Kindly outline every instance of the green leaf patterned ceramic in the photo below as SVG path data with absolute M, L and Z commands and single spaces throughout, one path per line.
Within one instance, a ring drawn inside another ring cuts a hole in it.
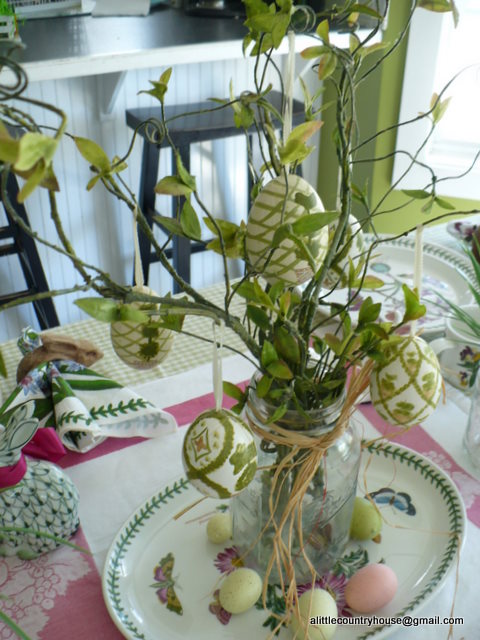
M 270 612 L 256 607 L 245 614 L 223 618 L 215 607 L 209 610 L 226 564 L 236 565 L 230 550 L 209 543 L 206 533 L 206 522 L 211 515 L 225 508 L 225 502 L 208 499 L 194 506 L 178 519 L 173 518 L 198 501 L 198 492 L 183 478 L 159 491 L 135 511 L 116 536 L 107 555 L 103 576 L 103 590 L 105 602 L 114 622 L 125 637 L 131 640 L 157 640 L 161 638 L 176 640 L 193 637 L 197 640 L 267 638 Z M 412 450 L 392 444 L 372 445 L 363 452 L 363 463 L 366 473 L 360 472 L 359 496 L 366 490 L 374 494 L 385 520 L 382 532 L 382 542 L 353 543 L 338 566 L 341 574 L 348 578 L 352 564 L 384 560 L 398 575 L 400 587 L 393 601 L 377 614 L 387 616 L 412 615 L 437 592 L 456 563 L 458 548 L 465 534 L 465 512 L 459 493 L 447 475 L 433 463 Z M 182 614 L 169 609 L 167 594 L 152 588 L 154 573 L 161 559 L 170 558 L 172 570 L 169 577 L 182 608 Z M 349 627 L 337 628 L 335 640 L 378 639 L 388 636 L 392 628 Z M 286 629 L 277 636 L 282 640 L 292 637 Z M 272 598 L 272 606 L 278 608 L 277 598 Z M 399 496 L 398 501 L 384 497 Z

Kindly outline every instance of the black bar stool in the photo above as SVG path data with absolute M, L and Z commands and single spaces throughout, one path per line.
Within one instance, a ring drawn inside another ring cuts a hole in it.
M 174 144 L 178 149 L 185 168 L 190 172 L 190 148 L 192 144 L 243 135 L 243 129 L 239 129 L 234 125 L 232 108 L 224 109 L 180 117 L 169 122 L 169 133 Z M 145 127 L 140 127 L 139 134 L 144 138 L 138 199 L 139 205 L 152 229 L 154 222 L 153 218 L 156 214 L 154 188 L 158 180 L 158 173 L 160 149 L 169 145 L 166 139 L 159 145 L 149 142 L 146 136 Z M 185 281 L 190 282 L 190 255 L 205 250 L 206 243 L 191 241 L 186 238 L 175 236 L 172 241 L 172 248 L 166 251 L 167 257 L 171 258 L 175 269 Z M 135 129 L 150 118 L 161 120 L 161 107 L 147 107 L 126 110 L 126 121 L 128 126 Z M 145 282 L 148 283 L 149 265 L 159 260 L 144 233 L 139 232 L 139 242 L 141 259 Z M 195 104 L 177 105 L 165 108 L 165 116 L 168 121 L 182 114 L 210 109 L 216 105 L 210 101 Z M 294 101 L 293 106 L 292 124 L 295 126 L 304 120 L 304 105 L 299 101 Z M 269 99 L 279 112 L 282 113 L 281 96 L 280 92 L 270 92 Z M 172 198 L 172 215 L 175 216 L 178 202 Z M 248 183 L 248 194 L 251 190 L 251 177 L 247 167 Z M 172 167 L 175 167 L 175 156 L 172 149 Z M 174 284 L 174 293 L 179 291 Z
M 0 228 L 0 257 L 17 254 L 27 289 L 0 295 L 0 305 L 14 300 L 21 299 L 36 293 L 48 292 L 49 288 L 34 239 L 20 227 L 10 216 L 5 206 L 6 224 Z M 59 322 L 53 301 L 50 296 L 32 303 L 41 329 L 58 326 Z M 19 190 L 17 179 L 13 173 L 9 173 L 7 181 L 7 191 L 8 199 L 23 222 L 29 226 L 28 216 L 24 206 L 16 201 Z

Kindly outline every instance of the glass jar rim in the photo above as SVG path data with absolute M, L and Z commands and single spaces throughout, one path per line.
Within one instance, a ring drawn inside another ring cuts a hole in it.
M 344 387 L 338 397 L 331 403 L 328 406 L 306 410 L 302 412 L 296 409 L 288 409 L 276 422 L 277 425 L 287 429 L 308 432 L 312 435 L 318 435 L 326 433 L 333 429 L 343 407 L 346 395 L 346 388 Z M 252 377 L 249 384 L 249 392 L 246 407 L 247 416 L 254 418 L 259 421 L 263 419 L 267 419 L 272 416 L 278 407 L 264 399 L 259 397 L 256 393 L 256 385 L 258 380 L 262 374 L 257 371 Z

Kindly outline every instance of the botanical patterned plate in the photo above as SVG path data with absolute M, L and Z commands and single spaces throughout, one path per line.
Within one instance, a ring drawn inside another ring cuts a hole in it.
M 215 595 L 223 575 L 242 564 L 233 546 L 220 547 L 207 541 L 205 522 L 214 512 L 228 508 L 227 504 L 210 499 L 201 502 L 182 515 L 186 507 L 198 502 L 199 494 L 184 478 L 161 490 L 135 511 L 116 536 L 108 553 L 103 575 L 103 594 L 110 616 L 127 639 L 149 640 L 194 638 L 198 640 L 266 638 L 274 623 L 270 613 L 282 611 L 278 588 L 271 586 L 268 596 L 269 612 L 260 606 L 240 615 L 231 616 L 221 608 Z M 361 495 L 367 490 L 379 506 L 385 519 L 381 542 L 353 543 L 331 573 L 321 577 L 321 586 L 328 585 L 336 593 L 339 615 L 350 615 L 345 608 L 343 593 L 348 578 L 365 563 L 383 560 L 396 571 L 400 586 L 392 602 L 375 614 L 381 616 L 413 615 L 440 587 L 456 562 L 458 546 L 464 538 L 465 516 L 463 504 L 457 490 L 445 473 L 430 461 L 410 449 L 390 444 L 376 444 L 363 453 L 364 472 L 360 473 Z M 337 628 L 335 640 L 372 639 L 378 640 L 389 634 L 395 627 L 368 628 L 351 625 Z M 283 629 L 278 637 L 283 640 L 292 637 L 288 630 Z
M 426 315 L 418 320 L 417 328 L 422 330 L 423 337 L 430 338 L 443 330 L 446 316 L 449 312 L 448 307 L 438 294 L 458 304 L 467 304 L 473 300 L 464 279 L 476 282 L 470 263 L 461 255 L 439 245 L 423 243 L 423 271 L 421 300 L 427 307 Z M 379 289 L 363 291 L 356 300 L 356 304 L 350 308 L 354 312 L 359 309 L 365 297 L 370 295 L 375 302 L 381 302 L 383 319 L 389 321 L 395 321 L 398 314 L 403 315 L 404 308 L 403 283 L 413 288 L 414 242 L 411 238 L 401 238 L 382 242 L 373 252 L 367 273 L 380 279 L 384 284 Z M 345 302 L 344 289 L 334 292 L 328 296 L 328 301 Z M 365 239 L 369 242 L 373 241 L 373 236 L 367 235 Z M 409 327 L 404 327 L 402 331 L 409 333 Z

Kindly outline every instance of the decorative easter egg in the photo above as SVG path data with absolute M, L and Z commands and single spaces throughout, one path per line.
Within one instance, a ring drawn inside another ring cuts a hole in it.
M 348 276 L 351 262 L 357 269 L 362 267 L 365 261 L 365 253 L 366 247 L 364 234 L 358 220 L 350 214 L 345 232 L 343 244 L 340 246 L 333 263 L 326 273 L 323 283 L 324 286 L 330 288 L 334 287 L 339 288 L 345 288 L 348 284 Z M 329 242 L 332 240 L 338 224 L 330 225 L 329 234 Z
M 435 410 L 440 397 L 442 386 L 442 379 L 437 358 L 431 347 L 420 337 L 407 336 L 403 337 L 396 336 L 384 352 L 385 360 L 375 364 L 370 377 L 370 391 L 372 403 L 380 416 L 392 425 L 410 426 L 423 421 Z
M 237 614 L 245 612 L 253 606 L 261 595 L 262 589 L 262 581 L 258 573 L 252 569 L 246 568 L 239 568 L 227 576 L 221 586 L 219 592 L 219 600 L 222 607 L 228 612 L 233 614 Z
M 309 263 L 298 253 L 298 248 L 290 238 L 283 239 L 276 248 L 272 250 L 272 240 L 277 229 L 284 223 L 293 223 L 299 218 L 308 214 L 319 213 L 325 211 L 317 193 L 304 179 L 294 174 L 288 174 L 287 183 L 284 176 L 277 177 L 268 183 L 260 192 L 250 209 L 246 232 L 246 251 L 252 268 L 261 273 L 270 284 L 282 280 L 288 287 L 303 283 L 312 277 L 313 273 Z M 317 269 L 321 264 L 328 248 L 328 227 L 326 226 L 317 231 L 301 237 L 315 260 Z
M 389 567 L 384 564 L 377 563 L 364 566 L 350 578 L 345 589 L 345 599 L 348 606 L 352 609 L 360 613 L 371 613 L 378 610 L 390 602 L 395 595 L 398 585 L 398 580 L 394 571 Z
M 366 498 L 357 497 L 355 497 L 353 512 L 350 527 L 350 538 L 358 540 L 371 540 L 377 537 L 380 533 L 382 529 L 383 520 L 375 505 Z
M 242 491 L 254 477 L 257 466 L 257 451 L 253 435 L 247 424 L 231 411 L 222 409 L 207 411 L 198 416 L 188 429 L 183 442 L 183 464 L 188 478 L 201 493 L 211 497 L 225 499 Z
M 171 330 L 156 326 L 161 316 L 153 315 L 144 323 L 128 322 L 111 322 L 111 340 L 113 348 L 116 354 L 124 363 L 133 368 L 140 369 L 150 369 L 162 362 L 168 354 L 173 344 L 174 335 Z M 158 309 L 158 305 L 138 302 L 133 304 L 138 308 L 144 310 Z M 134 291 L 152 295 L 156 295 L 154 291 L 147 287 L 137 286 Z
M 313 591 L 309 590 L 303 593 L 299 598 L 298 604 L 300 617 L 294 612 L 289 627 L 296 640 L 326 640 L 330 640 L 334 634 L 336 629 L 336 623 L 331 623 L 321 622 L 321 618 L 337 618 L 337 606 L 335 601 L 328 591 L 316 587 Z M 318 620 L 318 624 L 314 623 Z
M 232 538 L 232 519 L 231 515 L 228 511 L 227 513 L 217 513 L 208 520 L 207 527 L 207 536 L 210 542 L 217 544 L 223 544 Z

